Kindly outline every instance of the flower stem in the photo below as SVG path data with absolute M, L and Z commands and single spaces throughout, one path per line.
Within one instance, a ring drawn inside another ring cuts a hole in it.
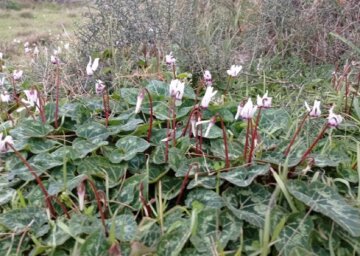
M 190 172 L 191 171 L 193 166 L 196 166 L 198 171 L 199 169 L 199 164 L 197 163 L 192 163 L 191 165 L 190 163 L 188 170 L 185 175 L 184 178 L 183 182 L 182 182 L 179 195 L 176 202 L 176 205 L 179 205 L 182 199 L 184 192 L 184 191 L 189 180 L 189 176 Z
M 174 63 L 172 66 L 173 75 L 173 79 L 176 79 L 176 67 Z
M 247 156 L 247 152 L 249 137 L 250 126 L 250 122 L 252 121 L 251 119 L 247 119 L 248 122 L 247 123 L 246 137 L 245 140 L 244 153 L 243 151 L 244 160 L 246 160 Z
M 97 203 L 98 209 L 99 209 L 99 213 L 101 218 L 102 224 L 104 228 L 105 235 L 107 235 L 107 230 L 105 222 L 105 215 L 102 209 L 99 193 L 99 192 L 96 187 L 93 181 L 87 178 L 86 180 L 90 186 L 92 190 L 94 193 Z
M 175 100 L 176 102 L 175 97 L 172 101 L 171 109 L 172 115 L 172 126 L 173 132 L 172 136 L 173 144 L 174 148 L 176 145 L 176 109 Z
M 255 147 L 255 141 L 257 137 L 257 129 L 258 127 L 261 114 L 262 107 L 259 107 L 259 109 L 256 120 L 255 125 L 255 126 L 252 131 L 251 145 L 250 150 L 249 156 L 248 163 L 251 163 Z
M 228 153 L 228 147 L 226 131 L 225 126 L 223 120 L 223 118 L 218 114 L 217 114 L 220 119 L 222 131 L 223 133 L 223 137 L 225 152 L 225 162 L 226 160 L 225 165 L 225 166 L 227 170 L 230 166 L 230 163 Z
M 52 217 L 56 217 L 56 213 L 51 202 L 51 198 L 49 194 L 41 180 L 29 163 L 15 148 L 12 144 L 8 143 L 5 144 L 12 149 L 17 157 L 23 162 L 35 179 L 40 189 L 44 195 L 47 208 L 48 208 Z
M 293 144 L 294 144 L 296 138 L 300 132 L 302 128 L 305 123 L 306 120 L 309 115 L 309 113 L 307 113 L 303 118 L 297 129 L 294 134 L 289 144 L 284 153 L 284 154 L 286 158 L 289 153 Z
M 144 197 L 143 192 L 144 186 L 142 181 L 140 184 L 139 193 L 139 197 L 144 209 L 146 217 L 150 217 L 150 212 L 151 214 L 150 208 Z
M 327 122 L 322 129 L 319 134 L 311 145 L 306 151 L 303 155 L 300 161 L 300 163 L 303 162 L 310 153 L 315 146 L 318 142 L 323 136 L 325 132 L 328 127 L 328 126 Z
M 147 90 L 149 89 L 144 88 L 144 90 L 145 90 L 147 94 L 149 99 L 150 109 L 150 117 L 148 133 L 147 138 L 148 142 L 150 142 L 152 132 L 153 118 L 153 104 L 151 95 L 149 91 Z
M 59 64 L 57 62 L 56 67 L 56 78 L 55 82 L 56 90 L 56 102 L 54 118 L 55 123 L 54 124 L 56 130 L 58 127 L 58 119 L 59 103 L 59 99 L 60 81 L 60 76 L 59 72 L 60 72 Z
M 107 96 L 107 91 L 106 88 L 104 93 L 103 91 L 103 105 L 105 116 L 105 126 L 108 127 L 109 112 L 108 107 L 107 101 L 108 95 Z

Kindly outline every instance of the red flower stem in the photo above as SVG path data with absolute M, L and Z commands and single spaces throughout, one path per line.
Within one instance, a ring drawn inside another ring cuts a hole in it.
M 199 164 L 197 163 L 192 163 L 191 165 L 190 163 L 188 170 L 185 175 L 184 178 L 183 182 L 182 182 L 179 195 L 176 202 L 176 205 L 179 205 L 181 201 L 187 184 L 188 184 L 190 171 L 192 170 L 192 167 L 196 165 L 197 169 L 199 169 Z
M 203 153 L 202 149 L 203 135 L 202 128 L 202 124 L 199 125 L 200 136 L 197 136 L 199 141 L 199 153 L 201 154 Z M 200 119 L 201 121 L 202 117 L 202 114 L 199 110 L 198 116 L 198 120 Z
M 15 80 L 12 76 L 10 79 L 13 87 L 13 96 L 16 101 L 17 105 L 20 105 L 19 101 L 20 103 L 18 96 L 17 98 L 17 94 Z
M 65 214 L 68 219 L 72 218 L 71 217 L 69 214 L 69 213 L 64 204 L 56 197 L 51 197 L 54 198 L 57 203 L 58 204 L 59 204 Z
M 175 103 L 176 99 L 174 98 L 172 101 L 172 105 L 171 109 L 172 113 L 172 123 L 173 135 L 172 133 L 173 141 L 173 146 L 176 147 L 176 107 Z
M 151 95 L 149 91 L 147 90 L 149 89 L 144 88 L 144 89 L 146 92 L 148 96 L 150 107 L 150 116 L 148 133 L 147 138 L 148 142 L 150 142 L 151 137 L 152 133 L 153 119 L 153 103 Z
M 176 79 L 177 78 L 176 75 L 176 68 L 175 64 L 172 65 L 173 73 L 173 78 Z
M 166 133 L 165 150 L 165 161 L 167 164 L 168 160 L 169 144 L 169 140 L 168 138 L 170 134 L 169 135 L 170 123 L 171 113 L 171 109 L 169 106 L 168 111 Z
M 144 209 L 146 217 L 150 217 L 151 210 L 143 195 L 143 188 L 144 190 L 143 182 L 140 183 L 139 193 L 139 197 Z
M 6 146 L 10 147 L 14 152 L 17 157 L 23 162 L 35 179 L 40 189 L 44 195 L 47 208 L 48 208 L 52 217 L 56 218 L 56 213 L 51 202 L 51 198 L 48 193 L 46 189 L 41 180 L 29 163 L 14 147 L 12 144 L 8 143 L 6 143 Z
M 259 107 L 259 109 L 256 120 L 255 125 L 252 132 L 251 144 L 249 156 L 248 163 L 251 163 L 252 161 L 253 154 L 255 149 L 255 141 L 257 137 L 257 129 L 259 124 L 261 113 L 262 107 Z
M 107 99 L 106 99 L 107 97 L 106 92 L 103 92 L 102 97 L 103 95 L 103 106 L 105 114 L 105 126 L 108 127 L 108 116 L 109 114 L 107 106 Z
M 40 106 L 35 106 L 38 107 L 41 119 L 43 124 L 47 123 L 46 122 L 46 118 L 44 108 L 44 103 L 45 101 L 40 93 L 40 91 L 36 88 L 37 93 L 39 101 L 39 105 Z M 36 103 L 34 104 L 36 105 Z
M 290 151 L 293 144 L 294 144 L 295 140 L 303 127 L 303 124 L 304 126 L 306 120 L 309 115 L 309 111 L 307 114 L 305 114 L 302 120 L 294 134 L 289 144 L 284 153 L 285 157 L 289 154 Z
M 300 161 L 300 163 L 303 162 L 310 153 L 315 146 L 318 142 L 323 136 L 325 132 L 328 127 L 328 126 L 327 122 L 322 129 L 319 134 L 316 138 L 312 144 L 306 151 L 303 155 Z
M 194 106 L 194 107 L 191 111 L 187 122 L 185 127 L 182 132 L 182 135 L 180 136 L 185 136 L 186 134 L 186 132 L 189 127 L 190 122 L 193 115 L 197 113 L 199 110 L 198 106 Z
M 101 218 L 102 224 L 104 228 L 105 235 L 107 235 L 107 230 L 105 222 L 105 215 L 102 209 L 101 202 L 99 195 L 99 193 L 93 181 L 89 179 L 86 179 L 91 188 L 94 193 L 97 202 L 98 210 L 99 208 L 99 213 Z
M 247 121 L 247 127 L 246 134 L 245 143 L 243 155 L 245 161 L 247 157 L 247 152 L 249 137 L 250 129 L 250 125 L 251 119 L 247 119 L 248 123 Z
M 226 169 L 230 167 L 230 163 L 228 153 L 228 147 L 226 131 L 225 126 L 223 120 L 223 119 L 218 113 L 217 115 L 220 119 L 222 131 L 223 133 L 223 137 L 225 152 L 225 162 L 226 160 L 225 165 Z
M 57 62 L 56 67 L 56 76 L 55 80 L 56 92 L 56 102 L 54 118 L 55 120 L 54 125 L 56 130 L 58 127 L 58 118 L 59 104 L 59 100 L 60 82 L 60 76 L 59 72 L 60 72 L 59 64 Z

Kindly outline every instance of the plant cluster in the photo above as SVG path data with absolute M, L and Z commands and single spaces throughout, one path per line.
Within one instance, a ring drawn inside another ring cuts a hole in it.
M 64 65 L 59 54 L 49 58 L 55 77 L 55 100 L 51 101 L 36 86 L 23 90 L 24 72 L 19 70 L 1 76 L 1 107 L 4 114 L 0 128 L 1 173 L 0 178 L 0 228 L 1 232 L 0 249 L 10 255 L 26 254 L 83 255 L 214 255 L 232 254 L 261 255 L 275 254 L 282 255 L 355 255 L 360 252 L 360 185 L 360 167 L 359 116 L 349 115 L 358 108 L 358 95 L 353 84 L 340 82 L 337 107 L 316 100 L 312 107 L 307 103 L 294 116 L 270 91 L 256 97 L 256 105 L 249 96 L 241 98 L 239 103 L 231 100 L 231 88 L 241 74 L 242 67 L 234 65 L 227 71 L 226 98 L 215 87 L 215 80 L 208 69 L 194 89 L 182 75 L 177 73 L 176 60 L 172 54 L 165 56 L 165 65 L 171 78 L 166 81 L 144 79 L 142 88 L 116 88 L 110 93 L 106 84 L 100 80 L 94 81 L 94 76 L 99 72 L 98 59 L 91 58 L 84 71 L 96 94 L 76 99 L 62 98 L 59 93 Z M 342 76 L 349 81 L 351 72 L 346 68 Z M 298 122 L 298 113 L 303 114 L 302 121 Z M 341 114 L 337 114 L 340 109 L 346 110 Z

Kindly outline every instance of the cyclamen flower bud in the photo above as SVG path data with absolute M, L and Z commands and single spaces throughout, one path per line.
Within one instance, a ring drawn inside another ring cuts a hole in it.
M 144 90 L 141 90 L 138 95 L 137 98 L 136 106 L 135 108 L 135 112 L 136 114 L 140 112 L 142 103 L 145 95 Z
M 77 191 L 79 202 L 79 208 L 81 212 L 84 208 L 85 192 L 85 183 L 83 180 L 77 187 Z
M 92 76 L 97 69 L 99 64 L 99 58 L 94 59 L 94 61 L 92 64 L 92 59 L 90 55 L 89 57 L 89 61 L 86 68 L 86 72 L 88 76 Z

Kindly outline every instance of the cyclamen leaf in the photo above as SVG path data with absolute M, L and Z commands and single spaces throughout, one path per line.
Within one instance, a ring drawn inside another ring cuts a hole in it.
M 338 194 L 333 188 L 329 187 L 324 184 L 320 182 L 313 182 L 309 184 L 305 182 L 297 180 L 288 182 L 288 189 L 291 194 L 296 198 L 312 208 L 315 211 L 319 212 L 335 221 L 341 227 L 347 231 L 353 236 L 360 237 L 360 211 L 346 203 L 345 199 Z

